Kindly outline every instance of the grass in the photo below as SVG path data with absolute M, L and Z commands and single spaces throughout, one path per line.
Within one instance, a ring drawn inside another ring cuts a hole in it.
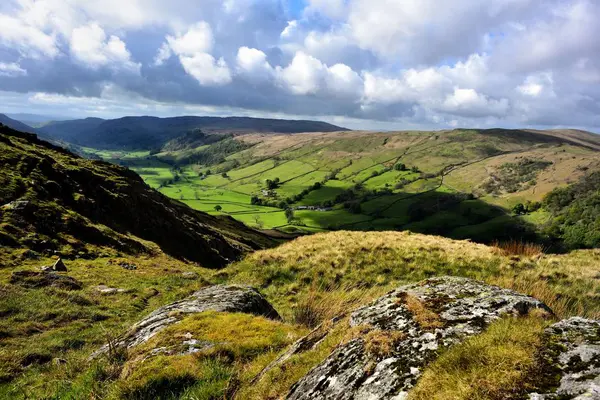
M 507 255 L 513 255 L 526 256 L 531 257 L 538 256 L 544 253 L 544 246 L 536 243 L 530 243 L 522 241 L 515 240 L 511 240 L 506 242 L 499 242 L 497 241 L 492 243 L 492 246 L 498 248 L 502 252 Z
M 396 287 L 434 276 L 455 275 L 475 278 L 532 295 L 547 303 L 560 318 L 576 315 L 598 318 L 600 314 L 600 282 L 598 278 L 599 251 L 578 251 L 565 255 L 539 254 L 533 256 L 506 254 L 496 248 L 469 242 L 403 232 L 345 232 L 323 233 L 302 237 L 273 249 L 258 251 L 220 271 L 207 270 L 160 255 L 133 258 L 84 260 L 67 261 L 68 274 L 83 283 L 83 290 L 69 291 L 53 288 L 28 289 L 7 283 L 13 271 L 51 263 L 49 259 L 34 260 L 22 257 L 23 251 L 2 254 L 0 274 L 0 313 L 2 320 L 0 358 L 0 374 L 6 382 L 0 385 L 0 398 L 45 398 L 78 399 L 94 393 L 97 398 L 170 398 L 171 394 L 157 391 L 164 386 L 181 398 L 215 398 L 234 390 L 238 399 L 280 398 L 285 395 L 293 383 L 329 355 L 333 348 L 357 334 L 349 329 L 344 315 Z M 205 313 L 192 316 L 162 332 L 146 345 L 133 350 L 124 361 L 103 359 L 92 363 L 86 358 L 109 338 L 124 333 L 133 322 L 160 306 L 182 298 L 203 286 L 222 282 L 234 282 L 253 285 L 262 292 L 284 318 L 284 323 L 241 314 Z M 295 355 L 256 381 L 255 376 L 295 340 L 317 326 L 329 333 L 315 348 Z M 156 356 L 150 361 L 137 365 L 155 347 L 178 348 L 188 332 L 195 339 L 219 344 L 194 355 L 176 356 Z M 434 329 L 437 323 L 435 316 L 417 299 L 402 299 L 423 327 Z M 383 356 L 398 338 L 362 331 L 369 336 L 372 354 Z M 127 289 L 122 293 L 104 296 L 93 289 L 98 284 Z M 181 273 L 195 270 L 201 277 L 197 280 L 182 279 Z M 125 270 L 118 265 L 119 260 L 135 263 L 137 270 Z M 51 362 L 54 357 L 66 359 L 64 366 Z M 332 317 L 342 317 L 335 324 Z
M 212 399 L 225 397 L 227 392 L 235 389 L 231 385 L 235 375 L 235 385 L 247 384 L 253 376 L 245 372 L 262 366 L 280 350 L 304 334 L 307 330 L 263 318 L 245 314 L 206 312 L 191 316 L 159 333 L 148 342 L 138 347 L 124 366 L 121 378 L 112 395 L 119 398 L 133 399 L 176 398 L 189 398 Z M 152 356 L 152 350 L 160 347 L 169 349 L 188 348 L 181 343 L 192 336 L 200 343 L 197 352 L 190 354 L 171 356 L 164 355 Z
M 423 373 L 416 385 L 408 395 L 409 400 L 485 400 L 521 398 L 534 381 L 536 370 L 537 355 L 543 343 L 542 333 L 549 322 L 537 316 L 519 318 L 511 317 L 502 319 L 491 324 L 484 333 L 468 339 L 463 343 L 450 348 L 439 356 Z
M 351 289 L 372 291 L 383 294 L 390 289 L 409 282 L 414 282 L 434 276 L 449 275 L 464 276 L 515 289 L 539 298 L 555 310 L 559 318 L 578 315 L 594 318 L 600 316 L 600 282 L 597 276 L 597 266 L 600 261 L 600 250 L 578 251 L 565 255 L 542 254 L 533 256 L 505 255 L 496 248 L 465 241 L 448 240 L 442 237 L 400 232 L 362 232 L 338 231 L 302 237 L 273 249 L 259 251 L 234 264 L 217 274 L 218 279 L 254 285 L 260 288 L 267 297 L 287 320 L 293 321 L 293 305 L 298 304 L 312 291 L 331 292 L 343 287 L 342 293 Z

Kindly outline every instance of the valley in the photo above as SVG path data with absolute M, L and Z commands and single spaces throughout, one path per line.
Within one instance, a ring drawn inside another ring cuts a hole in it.
M 83 150 L 110 162 L 125 166 L 135 171 L 153 188 L 196 209 L 215 215 L 228 215 L 256 229 L 273 229 L 294 234 L 346 229 L 355 230 L 411 230 L 417 232 L 438 234 L 460 239 L 469 238 L 484 242 L 533 237 L 532 230 L 550 219 L 541 207 L 516 216 L 512 209 L 518 204 L 539 203 L 552 189 L 576 182 L 587 171 L 600 167 L 600 140 L 590 134 L 578 132 L 575 137 L 564 132 L 493 130 L 457 130 L 433 132 L 347 132 L 270 135 L 253 134 L 236 136 L 232 139 L 240 143 L 237 148 L 223 154 L 222 158 L 204 163 L 194 163 L 194 154 L 210 149 L 212 145 L 159 152 L 141 151 L 100 151 L 89 148 Z
M 105 149 L 40 140 L 36 135 L 0 126 L 0 351 L 0 398 L 13 399 L 226 399 L 339 398 L 364 390 L 381 400 L 398 391 L 410 390 L 411 399 L 525 398 L 528 393 L 562 393 L 557 380 L 571 386 L 570 364 L 553 343 L 575 351 L 597 345 L 600 313 L 598 202 L 600 141 L 587 132 L 574 131 L 470 130 L 395 132 L 342 131 L 302 133 L 244 133 L 191 131 L 167 140 L 158 148 Z M 592 372 L 574 384 L 580 392 L 593 385 Z M 595 372 L 596 357 L 576 367 Z M 408 373 L 394 363 L 399 357 L 412 366 Z M 559 363 L 563 373 L 552 373 Z

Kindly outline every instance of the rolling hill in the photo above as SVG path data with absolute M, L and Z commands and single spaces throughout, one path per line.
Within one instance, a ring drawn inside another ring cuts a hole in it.
M 375 399 L 388 399 L 402 381 L 423 398 L 510 398 L 531 392 L 555 393 L 560 379 L 571 376 L 563 355 L 570 351 L 577 370 L 595 368 L 574 383 L 580 388 L 597 380 L 597 358 L 579 359 L 578 350 L 597 347 L 600 322 L 581 319 L 600 317 L 599 250 L 579 250 L 566 254 L 544 254 L 542 246 L 487 245 L 410 232 L 359 232 L 342 229 L 345 224 L 384 229 L 387 219 L 407 220 L 411 230 L 450 228 L 446 235 L 457 235 L 455 218 L 462 224 L 474 222 L 480 233 L 500 238 L 549 209 L 520 216 L 507 215 L 507 204 L 551 190 L 551 203 L 566 224 L 583 212 L 593 229 L 597 200 L 598 166 L 594 137 L 540 132 L 493 130 L 376 133 L 358 132 L 282 135 L 251 134 L 225 137 L 214 142 L 198 131 L 170 143 L 162 152 L 95 151 L 113 163 L 89 160 L 27 134 L 0 127 L 0 398 L 113 399 L 234 399 L 329 398 L 332 390 L 352 396 L 375 386 Z M 337 230 L 297 238 L 272 249 L 273 240 L 231 218 L 245 219 L 249 210 L 253 226 L 281 213 L 286 220 L 283 230 Z M 152 189 L 130 169 L 140 171 L 148 184 L 195 207 L 211 209 L 214 217 L 191 208 Z M 399 358 L 412 364 L 410 381 L 396 378 Z M 311 228 L 304 221 L 322 214 L 331 227 Z M 45 271 L 59 256 L 64 262 L 62 271 Z M 369 211 L 370 201 L 380 205 L 377 213 Z M 379 378 L 392 377 L 395 382 L 380 384 Z M 488 171 L 485 180 L 475 172 Z
M 197 129 L 207 132 L 214 132 L 236 134 L 254 132 L 291 133 L 310 132 L 322 132 L 343 131 L 347 129 L 322 122 L 314 121 L 265 119 L 241 117 L 200 117 L 188 116 L 168 118 L 146 117 L 127 117 L 110 120 L 104 120 L 97 118 L 88 118 L 79 120 L 52 122 L 39 129 L 40 133 L 48 135 L 60 140 L 82 146 L 106 149 L 148 150 L 159 148 L 169 141 Z
M 553 189 L 571 184 L 600 166 L 600 137 L 592 133 L 571 130 L 551 131 L 492 129 L 488 130 L 458 129 L 438 132 L 342 132 L 284 135 L 255 133 L 230 137 L 214 143 L 201 142 L 197 148 L 169 147 L 157 153 L 108 151 L 96 152 L 104 159 L 127 166 L 139 173 L 147 183 L 169 196 L 180 200 L 194 208 L 217 215 L 229 215 L 254 227 L 292 232 L 314 232 L 343 229 L 360 230 L 410 230 L 484 242 L 515 239 L 544 240 L 535 231 L 552 217 L 539 203 Z M 523 204 L 523 209 L 514 216 L 513 207 Z
M 19 132 L 0 125 L 0 162 L 3 167 L 0 171 L 0 202 L 2 209 L 0 228 L 0 244 L 11 247 L 26 247 L 38 252 L 55 253 L 67 258 L 82 257 L 92 258 L 105 251 L 124 252 L 131 254 L 152 253 L 157 247 L 171 256 L 196 262 L 207 267 L 220 267 L 241 256 L 244 252 L 272 244 L 271 240 L 228 217 L 215 217 L 194 210 L 151 189 L 133 171 L 104 162 L 85 160 L 61 148 L 40 140 L 34 135 Z
M 0 114 L 0 124 L 2 124 L 16 130 L 29 133 L 36 133 L 36 129 L 24 123 L 17 120 L 11 118 L 4 114 Z

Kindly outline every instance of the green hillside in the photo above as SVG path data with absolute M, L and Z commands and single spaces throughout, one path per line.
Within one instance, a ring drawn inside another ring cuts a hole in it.
M 151 189 L 132 171 L 106 162 L 87 160 L 39 139 L 34 135 L 19 132 L 0 125 L 0 242 L 2 246 L 25 248 L 44 254 L 56 254 L 70 258 L 80 257 L 93 258 L 101 254 L 120 252 L 131 254 L 153 253 L 157 244 L 165 253 L 175 257 L 197 262 L 206 267 L 220 267 L 241 256 L 244 252 L 272 244 L 270 239 L 225 216 L 215 217 L 194 210 Z M 153 241 L 155 247 L 147 244 Z
M 540 240 L 536 228 L 548 221 L 549 214 L 537 205 L 552 189 L 573 183 L 587 172 L 600 167 L 600 139 L 594 134 L 577 131 L 464 130 L 435 132 L 353 132 L 283 135 L 242 135 L 195 147 L 171 147 L 157 153 L 110 151 L 95 152 L 105 160 L 127 166 L 141 175 L 148 184 L 170 197 L 177 199 L 196 209 L 216 215 L 228 215 L 258 229 L 275 229 L 291 233 L 314 232 L 343 229 L 358 230 L 408 230 L 487 242 L 513 239 Z M 523 204 L 523 211 L 512 212 L 518 204 Z

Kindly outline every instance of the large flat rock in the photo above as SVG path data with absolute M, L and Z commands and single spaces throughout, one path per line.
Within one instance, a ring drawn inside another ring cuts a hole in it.
M 266 299 L 255 289 L 249 286 L 231 285 L 217 285 L 201 289 L 185 299 L 177 302 L 166 305 L 156 310 L 133 326 L 128 333 L 119 339 L 113 346 L 130 348 L 145 342 L 167 327 L 178 322 L 187 314 L 209 311 L 226 312 L 239 312 L 262 316 L 277 320 L 281 319 L 279 315 Z M 106 345 L 92 355 L 93 357 L 108 351 L 109 347 Z
M 559 382 L 553 382 L 557 385 L 542 393 L 534 393 L 529 395 L 529 400 L 600 399 L 600 321 L 586 319 L 578 317 L 574 317 L 559 322 L 549 327 L 546 331 L 547 336 L 546 363 L 544 370 L 549 374 L 559 377 Z
M 550 313 L 549 308 L 540 301 L 528 296 L 470 279 L 454 277 L 443 277 L 426 280 L 420 283 L 400 287 L 366 306 L 352 313 L 350 323 L 352 327 L 366 327 L 365 332 L 380 332 L 379 337 L 387 338 L 390 348 L 384 352 L 373 352 L 368 333 L 353 339 L 337 348 L 324 362 L 314 368 L 291 388 L 288 399 L 300 400 L 317 399 L 367 400 L 390 399 L 404 399 L 427 365 L 437 356 L 439 350 L 458 343 L 471 336 L 480 333 L 493 321 L 504 315 L 526 315 L 533 309 L 542 309 Z

